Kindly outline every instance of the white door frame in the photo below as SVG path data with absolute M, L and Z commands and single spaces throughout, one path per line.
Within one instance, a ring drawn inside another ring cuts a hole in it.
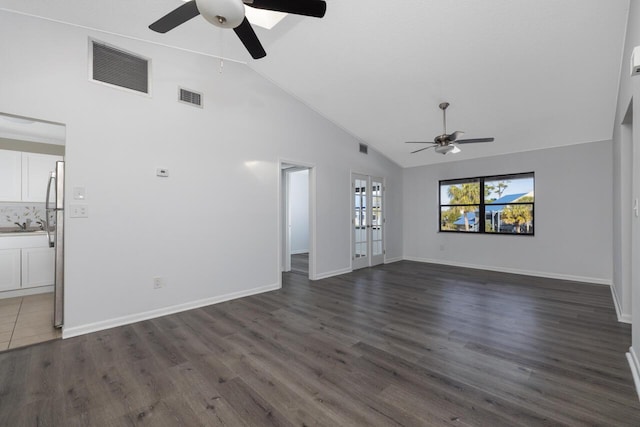
M 386 258 L 386 235 L 385 212 L 386 208 L 385 203 L 385 179 L 375 175 L 351 171 L 350 178 L 350 195 L 351 199 L 350 208 L 350 216 L 351 266 L 351 270 L 367 267 L 384 263 Z M 366 179 L 368 192 L 367 197 L 366 223 L 367 257 L 360 262 L 356 262 L 355 257 L 355 221 L 354 217 L 355 207 L 355 201 L 354 194 L 356 178 L 362 179 Z M 373 179 L 382 184 L 381 194 L 382 200 L 381 199 L 382 209 L 381 213 L 382 233 L 382 254 L 375 256 L 373 255 L 372 236 L 372 210 L 371 202 L 372 196 L 371 192 Z
M 283 169 L 283 165 L 293 165 L 296 170 L 308 169 L 309 173 L 309 267 L 308 276 L 310 280 L 315 280 L 316 274 L 316 169 L 315 165 L 309 163 L 285 159 L 279 159 L 278 166 L 278 233 L 279 237 L 278 254 L 278 274 L 281 285 L 281 273 L 291 270 L 290 230 L 288 226 L 289 220 L 288 192 L 289 184 L 289 172 Z

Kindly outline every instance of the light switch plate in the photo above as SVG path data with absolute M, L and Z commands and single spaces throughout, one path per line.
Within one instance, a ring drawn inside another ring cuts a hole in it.
M 86 191 L 85 187 L 73 187 L 73 199 L 76 200 L 85 200 L 86 196 Z

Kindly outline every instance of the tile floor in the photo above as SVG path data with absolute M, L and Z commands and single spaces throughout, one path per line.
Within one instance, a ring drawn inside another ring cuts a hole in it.
M 55 339 L 61 337 L 61 330 L 53 328 L 53 309 L 54 293 L 46 293 L 31 296 L 0 299 L 0 351 Z

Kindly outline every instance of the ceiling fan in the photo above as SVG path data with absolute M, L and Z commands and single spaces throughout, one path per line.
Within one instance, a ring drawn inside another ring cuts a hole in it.
M 486 138 L 464 139 L 457 139 L 465 133 L 461 131 L 456 131 L 450 134 L 447 134 L 446 127 L 446 109 L 451 105 L 447 102 L 439 103 L 439 107 L 443 112 L 443 134 L 436 136 L 431 146 L 426 147 L 410 152 L 413 154 L 430 148 L 434 148 L 436 152 L 445 155 L 450 153 L 455 154 L 461 151 L 457 144 L 478 143 L 490 142 L 495 141 L 493 137 Z M 430 144 L 430 142 L 414 141 L 409 141 L 405 143 L 409 143 Z
M 165 33 L 201 14 L 205 19 L 214 25 L 223 28 L 232 28 L 250 54 L 255 60 L 264 57 L 266 53 L 245 15 L 244 5 L 258 9 L 262 9 L 321 18 L 326 13 L 326 3 L 322 0 L 191 0 L 180 6 L 150 25 L 151 30 L 161 33 Z

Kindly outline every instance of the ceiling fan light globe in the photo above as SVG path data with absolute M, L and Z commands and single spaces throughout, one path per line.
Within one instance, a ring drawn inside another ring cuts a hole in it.
M 460 148 L 454 145 L 450 144 L 449 145 L 439 146 L 435 146 L 435 151 L 440 154 L 446 155 L 452 153 L 450 154 L 455 154 L 461 152 Z
M 237 28 L 243 21 L 245 14 L 244 3 L 240 0 L 196 0 L 196 4 L 199 12 L 206 20 L 217 27 L 226 28 Z

